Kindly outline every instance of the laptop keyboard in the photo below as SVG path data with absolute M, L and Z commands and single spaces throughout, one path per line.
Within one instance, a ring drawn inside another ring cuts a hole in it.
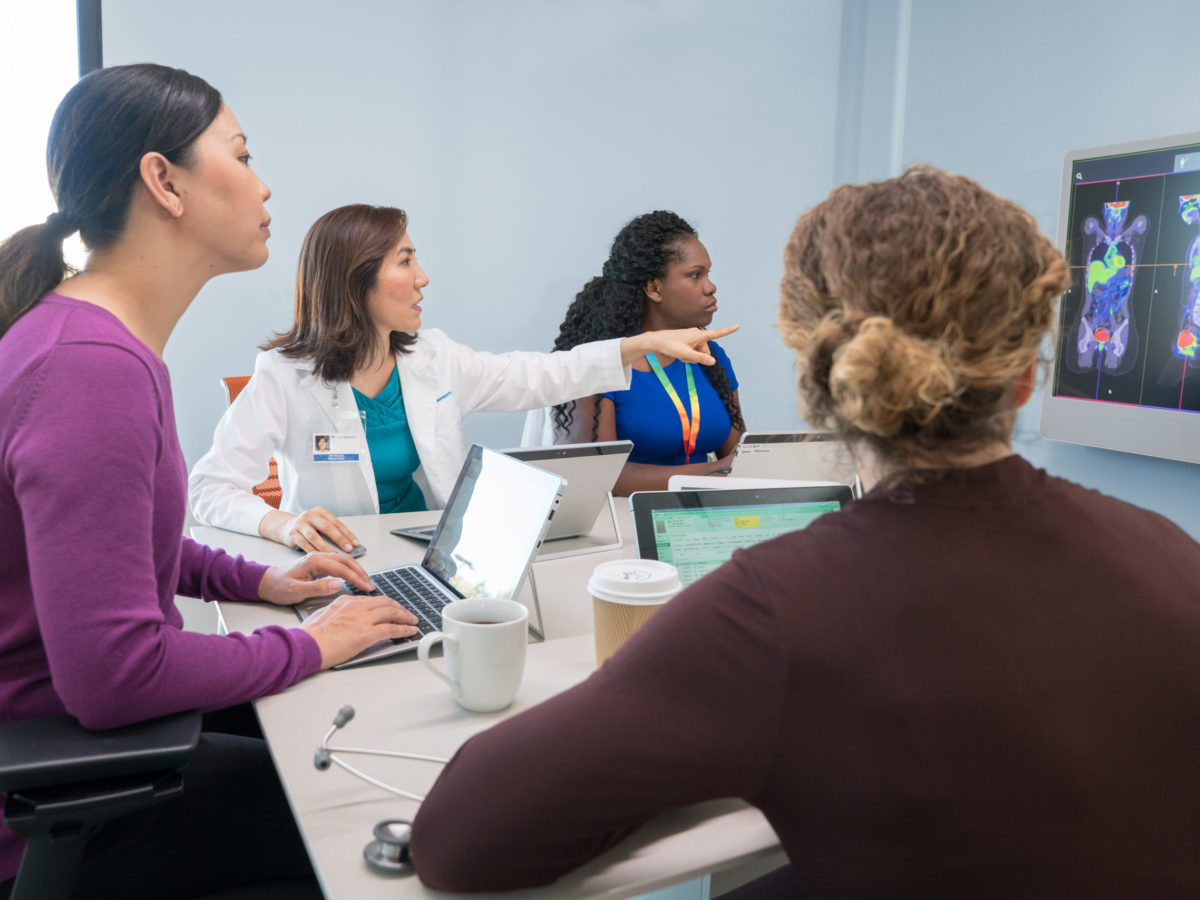
M 421 634 L 439 630 L 441 625 L 441 611 L 447 602 L 444 594 L 423 578 L 411 567 L 397 569 L 374 573 L 371 577 L 378 591 L 398 602 L 416 616 Z M 366 593 L 346 583 L 346 594 L 361 595 Z
M 424 634 L 440 630 L 442 620 L 441 611 L 450 600 L 430 582 L 418 573 L 416 567 L 407 566 L 401 568 L 374 573 L 370 576 L 377 592 L 389 597 L 410 611 L 417 619 L 419 634 L 406 638 L 393 638 L 391 643 L 395 644 L 419 641 Z M 302 620 L 328 604 L 331 598 L 315 598 L 297 605 L 296 610 Z M 341 593 L 359 596 L 369 594 L 344 581 Z

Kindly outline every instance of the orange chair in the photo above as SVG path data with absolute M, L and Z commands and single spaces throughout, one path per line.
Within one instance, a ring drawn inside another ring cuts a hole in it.
M 264 481 L 253 487 L 253 493 L 260 497 L 267 503 L 278 510 L 282 497 L 281 487 L 279 481 L 276 461 L 272 457 L 269 461 L 268 476 Z M 251 376 L 228 376 L 221 379 L 227 402 L 231 404 L 245 387 Z

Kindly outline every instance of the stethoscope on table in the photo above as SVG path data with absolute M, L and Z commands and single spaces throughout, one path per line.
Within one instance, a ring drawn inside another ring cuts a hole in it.
M 387 784 L 366 774 L 337 757 L 335 753 L 354 753 L 384 756 L 445 764 L 450 760 L 440 757 L 376 749 L 330 746 L 329 741 L 335 733 L 353 719 L 356 710 L 351 706 L 347 705 L 340 708 L 333 720 L 332 726 L 324 736 L 314 755 L 314 766 L 324 772 L 332 764 L 378 788 L 419 803 L 424 801 L 425 797 Z M 406 875 L 414 872 L 410 849 L 411 821 L 399 819 L 390 819 L 379 822 L 372 831 L 374 839 L 364 847 L 363 854 L 368 865 L 374 870 L 389 874 Z

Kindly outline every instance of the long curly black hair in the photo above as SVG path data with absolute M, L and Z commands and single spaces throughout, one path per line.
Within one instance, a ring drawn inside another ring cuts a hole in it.
M 626 224 L 615 237 L 609 256 L 603 265 L 601 275 L 592 278 L 576 296 L 567 311 L 553 349 L 565 350 L 590 341 L 631 336 L 640 329 L 646 297 L 645 288 L 650 281 L 665 276 L 670 262 L 682 259 L 681 244 L 690 238 L 699 238 L 696 230 L 685 220 L 673 212 L 658 210 L 638 216 Z M 722 401 L 733 425 L 741 431 L 745 426 L 726 373 L 719 364 L 701 367 Z M 567 434 L 574 420 L 575 400 L 553 407 L 552 418 L 556 434 Z M 598 429 L 599 407 L 597 402 L 594 406 L 591 439 L 595 440 Z

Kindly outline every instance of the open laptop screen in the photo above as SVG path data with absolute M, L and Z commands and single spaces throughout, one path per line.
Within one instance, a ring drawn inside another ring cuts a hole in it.
M 501 453 L 473 445 L 422 563 L 428 571 L 465 597 L 481 596 L 512 599 L 516 592 L 561 491 L 561 477 L 516 460 Z
M 686 587 L 727 561 L 734 551 L 805 527 L 824 513 L 836 511 L 852 500 L 849 487 L 833 486 L 678 492 L 649 492 L 635 494 L 631 497 L 640 556 L 671 563 L 678 569 L 681 583 Z

